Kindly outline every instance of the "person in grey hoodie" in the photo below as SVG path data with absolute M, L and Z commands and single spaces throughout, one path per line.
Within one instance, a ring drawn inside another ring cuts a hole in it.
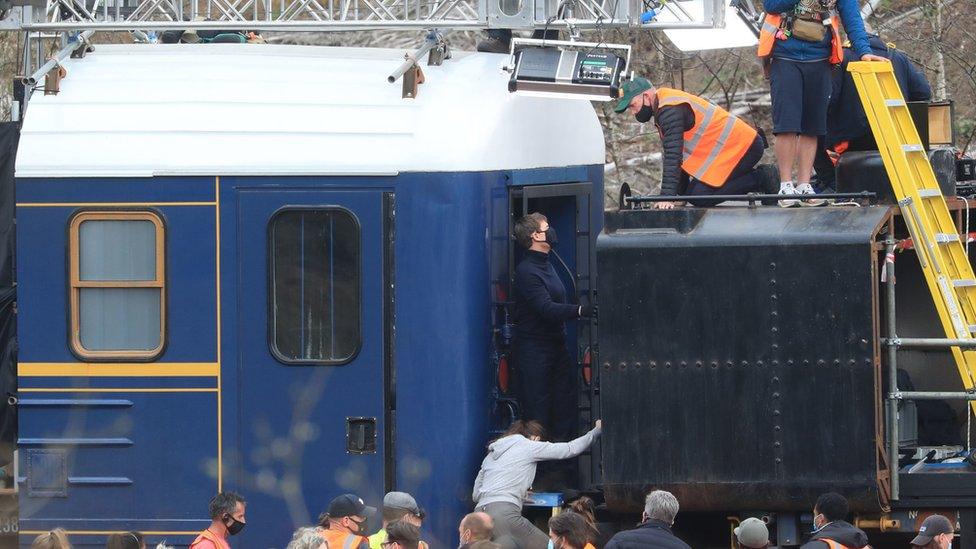
M 521 549 L 547 549 L 549 536 L 521 515 L 523 501 L 535 478 L 537 463 L 541 461 L 569 459 L 577 456 L 587 449 L 601 433 L 601 421 L 597 420 L 593 429 L 584 435 L 566 443 L 543 442 L 544 430 L 537 421 L 515 421 L 503 435 L 489 445 L 487 455 L 475 480 L 472 496 L 477 511 L 486 513 L 493 518 L 496 536 L 511 536 L 518 544 Z

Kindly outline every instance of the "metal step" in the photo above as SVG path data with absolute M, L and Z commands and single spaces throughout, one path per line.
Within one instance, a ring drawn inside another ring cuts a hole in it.
M 936 242 L 940 244 L 944 244 L 952 242 L 959 242 L 961 237 L 956 233 L 936 233 L 935 238 Z
M 957 288 L 976 287 L 976 280 L 970 279 L 961 279 L 952 281 L 952 285 Z
M 921 144 L 903 144 L 902 148 L 904 152 L 925 152 L 924 146 Z
M 939 197 L 943 196 L 940 189 L 934 189 L 922 188 L 924 189 L 919 189 L 918 193 L 921 198 L 926 198 Z
M 906 106 L 906 101 L 899 99 L 887 99 L 884 104 L 888 107 L 895 107 Z

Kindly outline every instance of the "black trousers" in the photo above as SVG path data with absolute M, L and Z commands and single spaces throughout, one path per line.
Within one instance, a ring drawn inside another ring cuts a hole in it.
M 573 366 L 573 361 L 563 339 L 553 340 L 531 338 L 516 336 L 514 344 L 513 355 L 515 368 L 517 393 L 521 407 L 521 419 L 526 420 L 535 420 L 540 422 L 549 433 L 549 441 L 567 441 L 575 437 L 577 420 L 576 370 Z
M 814 161 L 814 170 L 817 176 L 817 188 L 818 192 L 836 192 L 836 169 L 826 150 L 827 148 L 825 137 L 821 136 L 818 140 L 817 152 Z M 852 139 L 848 141 L 848 148 L 844 151 L 859 151 L 878 150 L 877 144 L 872 134 L 869 134 Z

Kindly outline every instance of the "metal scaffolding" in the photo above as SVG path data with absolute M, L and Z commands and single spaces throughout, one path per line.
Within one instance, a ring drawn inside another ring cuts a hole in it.
M 397 30 L 506 28 L 513 29 L 571 28 L 584 29 L 631 27 L 654 29 L 703 29 L 724 27 L 726 8 L 724 0 L 471 0 L 45 0 L 44 4 L 26 5 L 13 10 L 0 29 L 43 32 L 92 30 L 97 31 L 125 31 L 179 29 L 209 29 L 275 31 L 331 31 L 393 29 Z
M 898 420 L 898 408 L 900 401 L 917 400 L 951 400 L 976 401 L 976 391 L 947 392 L 943 391 L 901 391 L 898 387 L 897 375 L 899 350 L 918 348 L 950 350 L 955 347 L 964 350 L 976 350 L 976 339 L 928 338 L 900 338 L 897 334 L 895 284 L 895 263 L 889 260 L 885 262 L 885 271 L 887 337 L 882 341 L 887 349 L 888 380 L 889 390 L 885 397 L 887 408 L 887 419 L 888 457 L 890 474 L 891 500 L 899 500 L 899 446 L 900 438 Z M 893 257 L 896 247 L 892 222 L 889 226 L 889 233 L 884 242 L 887 257 Z M 967 406 L 967 414 L 973 413 L 971 408 Z

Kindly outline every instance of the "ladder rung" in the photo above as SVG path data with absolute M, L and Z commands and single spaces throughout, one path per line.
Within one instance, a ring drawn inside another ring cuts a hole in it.
M 970 279 L 959 279 L 952 282 L 953 286 L 957 288 L 970 287 L 976 287 L 976 280 Z
M 941 197 L 942 193 L 940 189 L 934 189 L 922 188 L 924 189 L 919 189 L 918 193 L 920 197 L 924 198 Z
M 905 101 L 900 99 L 886 99 L 884 104 L 888 107 L 895 107 L 906 106 Z
M 904 144 L 902 147 L 904 152 L 924 152 L 925 150 L 922 144 Z
M 960 236 L 956 233 L 936 233 L 935 238 L 936 242 L 943 244 L 951 242 L 956 242 L 960 241 Z
M 969 329 L 970 333 L 976 333 L 976 325 L 971 325 L 973 324 L 969 325 Z

